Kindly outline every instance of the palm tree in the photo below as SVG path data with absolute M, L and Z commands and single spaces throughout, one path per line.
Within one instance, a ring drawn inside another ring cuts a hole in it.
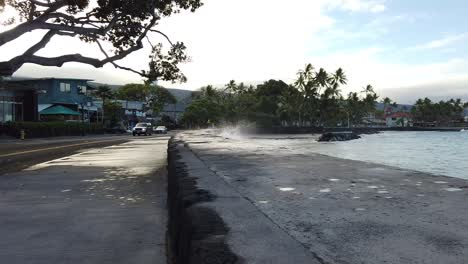
M 344 72 L 342 68 L 340 68 L 334 73 L 333 73 L 329 79 L 329 83 L 333 86 L 339 85 L 343 85 L 347 84 L 347 77 Z
M 112 97 L 112 91 L 109 86 L 103 85 L 104 86 L 99 86 L 95 92 L 96 96 L 98 96 L 102 101 L 102 121 L 104 124 L 104 112 L 105 100 Z
M 237 84 L 236 84 L 235 80 L 231 80 L 225 87 L 225 91 L 229 93 L 230 95 L 233 92 L 235 92 L 237 88 Z
M 374 89 L 372 85 L 368 84 L 367 86 L 363 88 L 362 93 L 365 93 L 366 96 L 370 94 L 375 94 L 375 93 Z
M 201 92 L 202 96 L 207 97 L 214 97 L 216 96 L 216 92 L 215 88 L 211 85 L 206 85 L 208 86 L 204 87 L 201 88 Z
M 385 97 L 382 101 L 382 102 L 384 105 L 388 105 L 391 104 L 392 100 L 388 97 Z
M 314 78 L 315 73 L 314 69 L 315 69 L 312 64 L 307 64 L 304 70 L 302 70 L 298 71 L 297 76 L 298 74 L 298 78 L 295 82 L 294 85 L 299 89 L 303 91 L 304 91 L 307 89 L 306 87 Z
M 322 68 L 321 69 L 320 67 L 319 72 L 316 73 L 315 79 L 317 83 L 320 87 L 326 87 L 328 83 L 329 77 L 327 72 Z

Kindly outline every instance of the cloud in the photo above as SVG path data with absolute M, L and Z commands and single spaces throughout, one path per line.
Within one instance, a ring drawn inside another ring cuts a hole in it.
M 418 98 L 427 97 L 434 101 L 445 100 L 453 98 L 459 98 L 468 103 L 468 95 L 467 91 L 468 83 L 468 76 L 462 76 L 464 77 L 451 78 L 435 82 L 410 86 L 400 87 L 400 89 L 383 89 L 379 92 L 383 97 L 387 96 L 393 100 L 402 103 L 413 104 Z
M 382 12 L 386 10 L 385 0 L 379 0 L 381 1 L 373 0 L 332 0 L 328 2 L 328 6 L 332 8 L 340 8 L 347 11 L 358 12 L 365 12 L 378 13 Z
M 465 39 L 468 38 L 468 33 L 461 33 L 463 34 L 450 35 L 440 39 L 435 40 L 410 48 L 412 50 L 425 50 L 441 48 L 446 47 L 457 42 Z
M 293 83 L 297 71 L 308 63 L 333 71 L 340 67 L 344 68 L 349 79 L 348 86 L 343 88 L 343 92 L 355 91 L 369 83 L 375 86 L 379 92 L 395 92 L 443 83 L 447 80 L 468 80 L 468 58 L 462 57 L 446 52 L 446 59 L 425 63 L 401 61 L 394 61 L 395 54 L 402 51 L 391 46 L 386 34 L 402 22 L 411 22 L 413 15 L 391 13 L 386 1 L 367 0 L 291 0 L 286 2 L 279 0 L 205 0 L 205 5 L 194 13 L 185 12 L 162 20 L 159 29 L 169 34 L 173 41 L 183 41 L 187 46 L 192 62 L 181 66 L 190 81 L 185 84 L 176 84 L 164 83 L 169 87 L 196 89 L 208 84 L 222 85 L 232 79 L 252 83 L 258 83 L 273 78 Z M 62 68 L 55 68 L 27 65 L 19 71 L 17 75 L 80 77 L 116 84 L 131 82 L 141 82 L 141 77 L 109 66 L 100 69 L 78 64 L 67 64 Z M 54 38 L 54 42 L 40 54 L 46 56 L 74 53 L 78 50 L 88 56 L 101 56 L 97 49 L 69 38 Z M 34 34 L 44 34 L 40 32 L 21 38 L 19 42 L 1 46 L 0 60 L 26 49 Z M 138 69 L 146 69 L 148 49 L 143 49 L 121 61 L 120 64 Z M 432 48 L 444 48 L 461 39 L 463 34 L 447 36 L 447 40 L 424 45 Z M 336 10 L 363 17 L 364 12 L 368 23 L 354 24 L 341 15 L 336 15 Z M 445 91 L 448 95 L 454 85 L 447 85 Z M 405 92 L 396 100 L 403 101 Z M 152 33 L 151 38 L 163 39 Z M 428 94 L 437 89 L 428 88 Z M 453 87 L 455 93 L 463 91 Z M 417 91 L 424 95 L 425 89 Z M 351 47 L 352 42 L 358 42 L 355 46 Z M 379 39 L 386 39 L 382 43 Z
M 384 1 L 350 0 L 292 0 L 287 2 L 275 0 L 258 0 L 254 1 L 244 0 L 233 1 L 219 0 L 207 0 L 205 6 L 196 13 L 185 16 L 174 17 L 164 22 L 161 26 L 169 32 L 177 32 L 176 38 L 181 37 L 187 44 L 194 62 L 184 67 L 192 86 L 199 86 L 211 83 L 225 83 L 232 79 L 247 81 L 257 81 L 272 78 L 288 80 L 295 77 L 296 71 L 310 61 L 309 54 L 313 51 L 330 48 L 328 40 L 323 41 L 325 35 L 335 29 L 336 20 L 328 14 L 328 10 L 337 9 L 350 12 L 374 12 L 382 8 Z

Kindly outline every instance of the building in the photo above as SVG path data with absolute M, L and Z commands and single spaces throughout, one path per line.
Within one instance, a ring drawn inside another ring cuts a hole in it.
M 165 105 L 163 109 L 159 115 L 160 117 L 165 115 L 169 117 L 177 123 L 182 117 L 184 112 L 185 112 L 186 107 L 191 103 L 192 99 L 192 91 L 179 89 L 170 89 L 169 87 L 168 91 L 177 99 L 177 103 L 175 104 L 169 104 Z
M 464 121 L 467 122 L 468 122 L 468 108 L 466 108 L 465 107 L 464 112 L 463 116 L 464 114 Z
M 38 121 L 38 94 L 42 92 L 33 85 L 13 82 L 11 78 L 6 78 L 0 81 L 0 123 L 28 121 Z
M 143 122 L 147 121 L 147 115 L 144 103 L 139 101 L 119 100 L 109 100 L 112 102 L 117 104 L 121 106 L 121 110 L 118 114 L 120 117 L 123 125 L 127 127 L 131 127 L 135 126 L 139 121 Z M 102 100 L 94 100 L 92 105 L 95 105 L 99 111 L 102 111 Z
M 408 127 L 413 125 L 413 121 L 411 111 L 414 105 L 397 104 L 395 103 L 388 105 L 381 103 L 376 103 L 376 109 L 381 112 L 383 111 L 383 116 L 385 123 L 386 127 Z
M 386 123 L 387 127 L 408 127 L 412 126 L 412 116 L 410 113 L 406 112 L 389 112 L 391 113 L 386 113 Z
M 39 116 L 39 120 L 51 120 L 54 116 L 59 117 L 58 120 L 76 120 L 76 112 L 80 113 L 86 120 L 90 120 L 92 117 L 96 118 L 98 111 L 97 107 L 92 102 L 92 98 L 90 95 L 90 90 L 87 84 L 89 80 L 85 79 L 63 78 L 12 78 L 9 83 L 33 88 L 34 90 L 39 91 L 37 99 L 37 109 Z M 52 107 L 56 111 L 44 111 Z M 42 118 L 42 114 L 45 114 L 44 118 Z

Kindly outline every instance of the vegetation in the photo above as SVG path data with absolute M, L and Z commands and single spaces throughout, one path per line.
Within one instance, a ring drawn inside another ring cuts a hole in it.
M 103 123 L 105 123 L 111 127 L 117 126 L 123 115 L 122 105 L 114 101 L 118 100 L 139 101 L 144 103 L 146 107 L 145 111 L 150 110 L 153 116 L 158 115 L 163 109 L 164 105 L 177 103 L 177 100 L 168 90 L 161 86 L 145 84 L 140 84 L 130 83 L 132 84 L 127 84 L 121 87 L 117 90 L 113 91 L 107 86 L 101 86 L 95 91 L 94 95 L 103 101 Z
M 108 86 L 99 86 L 97 90 L 95 91 L 95 95 L 101 99 L 103 103 L 103 106 L 107 105 L 106 104 L 106 100 L 110 98 L 112 98 L 113 94 L 111 90 Z M 106 110 L 105 111 L 105 107 L 103 107 L 102 114 L 103 118 L 102 119 L 102 123 L 104 123 Z
M 173 104 L 177 103 L 177 99 L 165 88 L 161 86 L 156 85 L 144 84 L 126 84 L 118 89 L 115 93 L 115 98 L 122 100 L 139 101 L 144 102 L 148 109 L 151 110 L 153 115 L 157 115 L 162 111 L 165 104 Z
M 375 103 L 378 97 L 370 84 L 366 86 L 362 94 L 350 93 L 346 99 L 341 95 L 341 87 L 347 83 L 347 77 L 341 68 L 330 74 L 321 68 L 317 71 L 310 63 L 304 70 L 299 70 L 297 79 L 291 86 L 280 80 L 271 80 L 256 86 L 248 86 L 231 81 L 222 89 L 216 89 L 210 85 L 202 88 L 193 94 L 194 99 L 184 112 L 183 121 L 188 127 L 202 127 L 214 124 L 226 123 L 235 124 L 242 121 L 254 122 L 261 127 L 283 126 L 292 127 L 347 126 L 360 124 L 362 118 L 375 110 Z
M 463 104 L 460 99 L 451 99 L 447 101 L 433 102 L 428 98 L 418 99 L 415 105 L 412 109 L 412 113 L 414 118 L 416 122 L 430 123 L 434 123 L 437 125 L 443 124 L 448 125 L 455 122 L 463 122 L 463 115 L 462 115 L 464 108 L 468 105 L 467 103 Z
M 21 129 L 25 131 L 26 138 L 48 137 L 61 136 L 77 136 L 82 135 L 83 131 L 87 134 L 101 134 L 105 132 L 104 127 L 100 124 L 93 123 L 87 124 L 89 123 L 84 124 L 80 122 L 16 122 L 14 123 L 10 122 L 0 124 L 0 135 L 4 134 L 10 136 L 19 138 Z
M 178 68 L 178 64 L 187 61 L 186 48 L 184 43 L 171 41 L 167 35 L 156 28 L 163 19 L 184 10 L 189 10 L 193 12 L 202 5 L 201 0 L 168 0 L 164 1 L 154 0 L 139 1 L 105 0 L 94 1 L 84 0 L 0 0 L 0 11 L 4 25 L 8 25 L 12 28 L 0 33 L 0 47 L 15 40 L 29 32 L 42 30 L 46 32 L 39 41 L 33 44 L 23 53 L 7 61 L 0 62 L 0 76 L 10 76 L 25 64 L 30 63 L 45 66 L 54 66 L 61 67 L 64 63 L 75 62 L 101 67 L 109 63 L 117 68 L 134 72 L 151 81 L 158 80 L 176 80 L 185 81 L 185 77 Z M 96 49 L 103 53 L 104 59 L 84 56 L 80 54 L 68 54 L 55 57 L 44 57 L 38 54 L 55 36 L 75 37 L 86 43 L 96 44 Z M 136 70 L 116 64 L 118 61 L 143 48 L 144 41 L 148 41 L 152 49 L 148 64 L 149 70 Z M 151 38 L 156 35 L 162 36 L 170 45 L 165 50 L 162 43 L 152 43 Z M 9 7 L 17 13 L 11 17 L 5 17 L 5 7 Z M 106 52 L 111 49 L 111 53 Z
M 121 119 L 121 116 L 123 111 L 122 109 L 122 105 L 118 103 L 111 100 L 107 100 L 103 105 L 103 112 L 107 114 L 104 115 L 103 121 L 104 119 L 109 127 L 116 127 Z

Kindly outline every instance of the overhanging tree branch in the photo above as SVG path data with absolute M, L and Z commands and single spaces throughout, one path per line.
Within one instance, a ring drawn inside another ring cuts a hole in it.
M 147 77 L 147 75 L 142 72 L 135 70 L 131 68 L 122 66 L 116 63 L 115 61 L 114 61 L 109 62 L 116 68 L 126 70 L 137 74 L 143 77 Z M 101 51 L 105 56 L 108 60 L 110 57 L 104 49 L 101 43 L 97 40 L 96 41 L 96 42 L 99 47 Z
M 68 62 L 77 62 L 99 67 L 109 63 L 120 69 L 131 71 L 149 79 L 160 78 L 168 80 L 183 79 L 177 64 L 188 58 L 184 55 L 185 47 L 181 42 L 174 43 L 165 33 L 153 28 L 161 19 L 184 9 L 194 11 L 202 5 L 201 0 L 178 0 L 112 1 L 96 1 L 96 6 L 89 6 L 89 0 L 9 0 L 6 4 L 11 6 L 17 10 L 20 17 L 19 21 L 25 21 L 11 29 L 0 33 L 0 47 L 34 30 L 48 30 L 40 41 L 33 45 L 24 53 L 8 61 L 0 62 L 0 75 L 11 75 L 26 63 L 31 63 L 46 66 L 55 66 L 59 67 Z M 103 53 L 107 57 L 103 59 L 87 57 L 77 53 L 53 57 L 43 57 L 35 54 L 47 45 L 55 35 L 77 37 L 84 42 L 96 42 Z M 152 52 L 149 71 L 138 71 L 115 63 L 132 53 L 143 48 L 143 41 L 146 37 L 152 48 Z M 161 43 L 153 44 L 148 36 L 149 32 L 157 33 L 163 36 L 171 46 L 166 55 L 162 53 Z M 105 42 L 113 46 L 113 55 L 111 56 L 104 51 L 101 42 Z

